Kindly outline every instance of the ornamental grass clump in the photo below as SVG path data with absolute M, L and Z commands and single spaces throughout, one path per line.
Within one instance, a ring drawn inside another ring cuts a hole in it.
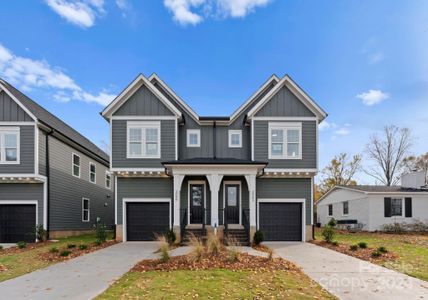
M 169 249 L 169 244 L 166 237 L 163 235 L 159 236 L 157 236 L 157 239 L 156 239 L 159 244 L 159 248 L 160 260 L 162 263 L 165 263 L 169 261 L 170 260 Z
M 207 237 L 207 250 L 208 254 L 215 255 L 216 255 L 221 251 L 222 245 L 222 244 L 217 234 L 209 233 Z
M 200 262 L 202 259 L 204 251 L 204 246 L 202 242 L 198 237 L 193 234 L 190 234 L 189 239 L 189 244 L 192 248 L 192 250 L 189 256 L 190 260 L 193 262 Z
M 228 248 L 228 261 L 232 263 L 233 263 L 239 260 L 239 254 L 240 252 L 238 246 L 239 248 L 239 243 L 237 239 L 233 237 L 229 237 L 227 241 L 229 247 Z

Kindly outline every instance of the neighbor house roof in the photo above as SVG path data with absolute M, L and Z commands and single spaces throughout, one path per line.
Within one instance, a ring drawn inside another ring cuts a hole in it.
M 48 127 L 56 131 L 71 140 L 100 158 L 107 163 L 109 162 L 109 156 L 103 151 L 90 141 L 78 132 L 61 120 L 45 109 L 4 80 L 0 78 L 0 89 L 4 89 L 5 91 L 10 93 L 12 97 L 15 101 L 19 101 L 39 122 Z

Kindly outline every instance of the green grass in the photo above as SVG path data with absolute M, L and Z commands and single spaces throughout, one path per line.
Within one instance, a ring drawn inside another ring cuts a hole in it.
M 3 254 L 0 250 L 0 264 L 5 266 L 8 270 L 0 272 L 0 282 L 23 275 L 24 274 L 46 267 L 55 263 L 56 262 L 45 261 L 40 258 L 39 254 L 47 252 L 54 246 L 60 250 L 67 248 L 67 244 L 86 244 L 95 242 L 95 235 L 91 234 L 92 235 L 83 235 L 59 239 L 59 242 L 51 243 L 44 246 L 29 250 L 22 249 L 24 250 L 20 253 L 8 254 Z M 108 237 L 111 238 L 112 234 Z
M 386 267 L 417 278 L 428 281 L 428 235 L 398 234 L 370 233 L 364 232 L 357 233 L 337 233 L 335 238 L 339 243 L 350 244 L 356 244 L 360 242 L 366 242 L 369 248 L 377 249 L 378 247 L 383 246 L 389 251 L 398 255 L 399 257 L 396 261 L 390 262 L 380 262 L 378 263 Z M 321 240 L 322 238 L 320 230 L 316 230 L 316 239 Z
M 96 299 L 190 299 L 194 298 L 205 299 L 289 299 L 336 299 L 303 274 L 299 272 L 276 271 L 272 272 L 235 271 L 220 269 L 212 270 L 183 270 L 166 272 L 162 271 L 136 272 L 132 271 L 126 274 Z

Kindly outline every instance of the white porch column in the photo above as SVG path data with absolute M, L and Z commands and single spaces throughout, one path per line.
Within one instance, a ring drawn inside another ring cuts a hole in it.
M 178 174 L 173 176 L 173 187 L 174 195 L 173 193 L 174 201 L 174 222 L 173 226 L 175 232 L 178 227 L 178 232 L 180 232 L 180 197 L 181 187 L 184 177 L 184 175 Z
M 206 176 L 210 186 L 211 196 L 211 226 L 214 228 L 217 224 L 217 228 L 219 226 L 218 211 L 219 207 L 218 202 L 218 194 L 221 182 L 223 175 L 215 173 Z
M 256 230 L 256 175 L 245 175 L 246 180 L 247 182 L 249 193 L 249 198 L 250 218 L 250 242 L 254 241 L 253 240 L 253 237 Z

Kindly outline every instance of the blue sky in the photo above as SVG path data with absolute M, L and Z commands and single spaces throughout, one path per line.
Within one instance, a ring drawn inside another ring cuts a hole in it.
M 428 150 L 428 1 L 305 1 L 263 0 L 77 0 L 39 0 L 32 1 L 6 1 L 0 4 L 2 15 L 0 22 L 0 75 L 103 148 L 108 141 L 108 124 L 98 115 L 105 103 L 124 88 L 139 72 L 148 75 L 155 72 L 201 115 L 229 115 L 273 73 L 282 76 L 287 73 L 330 114 L 320 131 L 320 165 L 321 169 L 334 155 L 344 151 L 351 154 L 363 153 L 369 136 L 388 124 L 410 127 L 415 138 L 412 153 L 419 154 Z M 360 174 L 360 182 L 369 183 L 370 179 Z

